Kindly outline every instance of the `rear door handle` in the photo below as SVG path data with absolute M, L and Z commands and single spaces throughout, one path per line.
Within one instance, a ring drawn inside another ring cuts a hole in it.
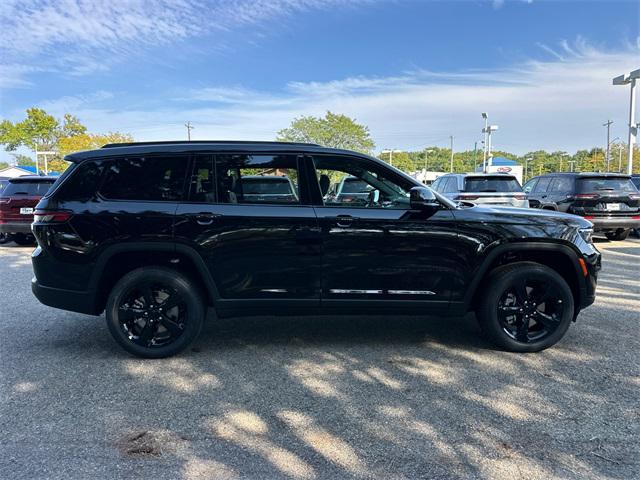
M 338 215 L 336 218 L 336 224 L 338 227 L 345 228 L 351 227 L 354 222 L 357 218 L 350 215 Z
M 213 221 L 223 216 L 222 215 L 209 212 L 200 212 L 187 215 L 191 218 L 195 219 L 196 223 L 200 225 L 209 225 L 213 223 Z

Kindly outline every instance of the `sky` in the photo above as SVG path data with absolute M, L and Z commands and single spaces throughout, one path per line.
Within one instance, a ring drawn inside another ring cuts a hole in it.
M 493 139 L 494 148 L 520 154 L 537 149 L 573 151 L 606 144 L 605 121 L 612 119 L 611 138 L 626 138 L 630 88 L 611 85 L 612 77 L 640 67 L 640 1 L 574 1 L 506 0 L 502 1 L 268 0 L 3 0 L 0 6 L 0 117 L 14 121 L 22 119 L 27 108 L 37 106 L 60 118 L 65 112 L 78 116 L 91 132 L 121 131 L 140 141 L 186 139 L 185 121 L 193 123 L 192 139 L 240 139 L 271 140 L 296 117 L 303 115 L 322 115 L 328 110 L 347 115 L 368 126 L 378 151 L 385 149 L 419 150 L 432 145 L 448 148 L 450 135 L 454 135 L 454 150 L 469 150 L 482 139 L 482 112 L 489 112 L 490 123 L 500 126 Z M 12 158 L 2 151 L 0 161 Z

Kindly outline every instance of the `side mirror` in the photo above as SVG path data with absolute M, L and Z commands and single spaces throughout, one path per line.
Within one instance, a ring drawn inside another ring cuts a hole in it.
M 433 213 L 440 208 L 440 204 L 432 190 L 426 187 L 417 186 L 410 189 L 410 205 L 411 209 L 424 211 Z

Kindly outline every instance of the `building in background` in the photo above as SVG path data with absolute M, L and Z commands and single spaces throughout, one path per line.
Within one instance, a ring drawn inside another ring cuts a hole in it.
M 487 173 L 507 173 L 515 176 L 521 185 L 523 181 L 523 166 L 517 162 L 503 157 L 493 157 L 487 167 Z M 482 172 L 482 164 L 476 169 L 476 173 Z

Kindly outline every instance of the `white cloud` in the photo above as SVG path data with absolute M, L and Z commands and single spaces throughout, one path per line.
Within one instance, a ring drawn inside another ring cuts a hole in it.
M 270 20 L 291 15 L 301 11 L 353 5 L 364 0 L 175 0 L 4 0 L 0 4 L 0 24 L 2 28 L 2 41 L 0 45 L 0 56 L 5 67 L 18 63 L 38 64 L 40 68 L 72 75 L 83 75 L 108 69 L 114 63 L 129 55 L 139 52 L 146 48 L 173 43 L 191 37 L 206 34 L 218 34 L 239 28 L 264 24 Z M 13 69 L 10 73 L 11 81 L 4 81 L 5 88 L 24 85 L 28 82 L 23 76 L 29 72 Z M 214 39 L 209 49 L 223 48 Z
M 538 148 L 573 151 L 604 144 L 605 132 L 601 124 L 609 118 L 613 120 L 612 137 L 624 136 L 628 102 L 628 89 L 610 85 L 614 75 L 637 68 L 640 44 L 629 45 L 618 51 L 607 51 L 593 47 L 581 38 L 574 42 L 561 44 L 546 60 L 532 60 L 504 69 L 456 72 L 413 71 L 390 77 L 356 77 L 326 82 L 290 83 L 277 93 L 261 92 L 238 86 L 211 85 L 165 101 L 160 109 L 128 109 L 118 102 L 99 93 L 82 97 L 69 97 L 42 104 L 58 116 L 71 109 L 94 131 L 118 130 L 132 133 L 137 140 L 185 139 L 184 122 L 191 121 L 195 126 L 193 133 L 195 139 L 240 139 L 273 140 L 278 130 L 287 126 L 294 117 L 302 115 L 322 115 L 328 110 L 346 114 L 369 126 L 378 148 L 396 148 L 413 149 L 428 145 L 447 146 L 449 134 L 455 136 L 455 149 L 473 149 L 473 143 L 480 140 L 482 123 L 479 112 L 488 111 L 492 122 L 501 126 L 494 138 L 495 148 L 521 153 Z

